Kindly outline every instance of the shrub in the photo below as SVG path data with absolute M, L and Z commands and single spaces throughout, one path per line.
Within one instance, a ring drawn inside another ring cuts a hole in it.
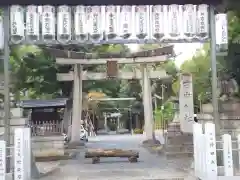
M 134 134 L 143 134 L 143 129 L 134 129 Z

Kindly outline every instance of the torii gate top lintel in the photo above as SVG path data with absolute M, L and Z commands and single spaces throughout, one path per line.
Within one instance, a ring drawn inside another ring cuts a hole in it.
M 94 59 L 96 58 L 101 59 L 120 58 L 127 58 L 144 57 L 148 57 L 166 55 L 174 55 L 173 47 L 175 47 L 173 45 L 170 45 L 166 46 L 150 50 L 145 50 L 137 52 L 131 53 L 123 54 L 119 52 L 111 53 L 112 52 L 106 53 L 98 53 L 100 54 L 93 53 L 75 52 L 77 51 L 64 50 L 48 47 L 44 48 L 48 51 L 55 57 L 57 58 L 74 59 L 80 59 L 78 60 L 85 59 Z
M 142 63 L 149 63 L 165 61 L 171 56 L 174 56 L 173 44 L 169 46 L 167 46 L 158 48 L 151 50 L 146 50 L 133 53 L 131 53 L 123 54 L 119 52 L 117 53 L 105 53 L 101 54 L 91 53 L 76 52 L 74 51 L 62 50 L 51 48 L 45 48 L 56 57 L 56 63 L 59 64 L 65 65 L 74 64 L 105 64 L 109 61 L 117 61 L 119 64 L 124 63 L 122 64 L 129 63 L 127 64 Z

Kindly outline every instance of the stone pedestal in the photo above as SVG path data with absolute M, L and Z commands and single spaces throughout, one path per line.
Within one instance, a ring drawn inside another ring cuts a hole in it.
M 63 156 L 65 151 L 64 141 L 63 136 L 34 136 L 36 137 L 32 137 L 32 147 L 33 155 L 36 156 Z
M 180 127 L 180 123 L 178 122 L 173 122 L 168 125 L 166 141 L 165 146 L 165 151 L 167 156 L 170 157 L 191 157 L 193 154 L 193 135 L 191 134 L 186 133 L 182 133 Z
M 237 135 L 240 134 L 240 100 L 235 98 L 236 99 L 232 99 L 225 101 L 219 101 L 219 113 L 221 129 L 221 134 L 225 134 L 225 133 L 233 135 L 232 136 L 232 138 L 236 138 Z M 198 116 L 200 117 L 198 118 L 202 124 L 208 121 L 213 121 L 213 117 L 212 115 L 213 109 L 211 104 L 203 104 L 202 107 L 202 114 Z

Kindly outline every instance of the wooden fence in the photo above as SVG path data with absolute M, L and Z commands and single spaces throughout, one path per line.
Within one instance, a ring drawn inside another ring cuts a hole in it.
M 57 120 L 53 120 L 51 121 L 35 121 L 33 124 L 33 122 L 30 124 L 32 136 L 44 136 L 61 135 L 63 132 L 63 121 Z
M 227 134 L 222 135 L 220 141 L 216 141 L 215 130 L 215 125 L 212 123 L 206 123 L 203 128 L 202 124 L 196 123 L 193 125 L 194 153 L 194 171 L 195 175 L 198 179 L 207 180 L 231 180 L 240 179 L 240 176 L 236 176 L 240 166 L 240 158 L 238 161 L 238 167 L 234 167 L 233 158 L 233 151 L 237 151 L 238 155 L 238 159 L 240 156 L 240 135 L 238 135 L 237 142 L 237 149 L 232 148 L 233 141 L 232 140 L 231 135 Z M 223 166 L 219 167 L 217 160 L 220 153 L 217 154 L 217 150 L 218 151 L 222 152 L 223 162 Z M 222 149 L 217 149 L 217 143 L 222 143 Z M 224 171 L 222 175 L 220 171 Z

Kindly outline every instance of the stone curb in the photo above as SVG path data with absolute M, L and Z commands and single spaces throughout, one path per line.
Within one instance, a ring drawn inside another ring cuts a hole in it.
M 66 160 L 73 159 L 75 158 L 77 153 L 73 153 L 73 152 L 67 155 L 65 155 L 59 156 L 61 155 L 57 156 L 43 156 L 35 157 L 35 161 L 38 162 L 44 162 L 55 161 Z
M 45 172 L 43 173 L 44 172 L 40 172 L 38 179 L 48 176 L 58 171 L 59 169 L 60 171 L 60 167 L 58 166 L 60 166 L 60 162 L 58 163 L 54 166 L 49 169 Z
M 35 180 L 40 179 L 44 177 L 48 176 L 58 171 L 59 169 L 60 171 L 59 165 L 60 167 L 60 162 L 58 163 L 57 164 L 53 166 L 45 172 L 39 172 L 39 176 L 36 178 L 32 178 L 32 180 Z M 13 175 L 12 173 L 8 173 L 6 176 L 6 180 L 13 180 Z

